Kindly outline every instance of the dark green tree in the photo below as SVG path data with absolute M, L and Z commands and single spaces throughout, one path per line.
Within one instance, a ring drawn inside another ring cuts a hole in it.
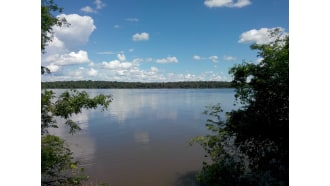
M 235 98 L 242 105 L 239 109 L 226 113 L 226 119 L 220 118 L 222 110 L 220 105 L 216 105 L 207 109 L 205 113 L 213 117 L 207 121 L 206 125 L 208 129 L 212 131 L 212 134 L 194 138 L 191 142 L 198 142 L 206 151 L 210 161 L 203 164 L 203 168 L 198 177 L 202 184 L 209 185 L 289 185 L 289 175 L 289 36 L 282 33 L 278 28 L 269 33 L 274 41 L 268 44 L 255 44 L 251 45 L 251 49 L 258 50 L 258 56 L 263 59 L 259 64 L 247 63 L 237 65 L 230 69 L 230 72 L 233 76 L 232 86 L 236 89 Z

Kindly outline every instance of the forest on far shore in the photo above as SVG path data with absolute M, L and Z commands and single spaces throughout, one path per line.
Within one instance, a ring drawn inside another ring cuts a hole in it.
M 192 81 L 170 82 L 128 82 L 106 81 L 97 81 L 85 80 L 83 81 L 65 81 L 43 82 L 41 84 L 41 88 L 44 89 L 104 89 L 119 88 L 128 89 L 132 88 L 133 89 L 137 89 L 141 88 L 142 89 L 153 88 L 157 89 L 164 88 L 231 88 L 231 82 L 221 81 Z

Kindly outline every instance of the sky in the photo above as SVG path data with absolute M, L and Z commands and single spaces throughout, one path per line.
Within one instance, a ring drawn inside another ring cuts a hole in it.
M 228 72 L 231 67 L 244 62 L 257 63 L 262 59 L 258 58 L 257 51 L 250 50 L 250 45 L 254 43 L 262 44 L 269 42 L 268 31 L 279 27 L 283 33 L 289 33 L 289 0 L 165 0 L 75 0 L 56 0 L 55 2 L 58 6 L 63 8 L 63 12 L 54 15 L 63 17 L 69 22 L 70 26 L 54 27 L 54 40 L 46 47 L 46 53 L 41 55 L 41 64 L 49 68 L 52 73 L 41 76 L 41 81 L 88 80 L 139 82 L 203 81 L 229 81 L 233 78 Z

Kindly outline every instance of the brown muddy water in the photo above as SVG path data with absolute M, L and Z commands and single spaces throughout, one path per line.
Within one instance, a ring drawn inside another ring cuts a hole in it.
M 75 156 L 85 169 L 85 173 L 90 176 L 88 184 L 105 183 L 112 186 L 170 186 L 174 185 L 187 186 L 198 185 L 195 179 L 195 174 L 201 169 L 205 151 L 197 144 L 190 146 L 188 141 L 193 137 L 209 133 L 205 127 L 206 116 L 202 114 L 207 105 L 221 103 L 224 110 L 229 111 L 234 108 L 234 89 L 105 89 L 86 90 L 92 96 L 99 94 L 111 94 L 114 99 L 107 111 L 101 111 L 101 109 L 85 110 L 80 114 L 73 116 L 73 120 L 78 122 L 82 130 L 74 135 L 69 135 L 65 128 L 56 129 L 51 132 L 64 137 L 70 145 Z M 53 90 L 58 94 L 65 90 Z

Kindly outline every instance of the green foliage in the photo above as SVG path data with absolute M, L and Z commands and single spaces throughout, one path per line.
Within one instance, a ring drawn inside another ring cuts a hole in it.
M 206 125 L 207 129 L 212 133 L 205 136 L 198 136 L 190 140 L 190 144 L 198 143 L 202 146 L 207 154 L 205 156 L 208 160 L 203 162 L 203 167 L 201 172 L 197 176 L 198 181 L 206 185 L 239 185 L 240 181 L 240 175 L 245 172 L 244 161 L 244 155 L 239 152 L 238 148 L 234 145 L 234 141 L 236 138 L 236 136 L 227 130 L 226 122 L 222 119 L 220 115 L 223 111 L 220 104 L 217 104 L 212 106 L 208 106 L 204 112 L 204 114 L 208 115 L 211 119 L 207 119 Z
M 54 92 L 49 90 L 43 90 L 41 97 L 41 131 L 42 137 L 41 145 L 42 185 L 80 185 L 82 181 L 85 181 L 89 178 L 83 174 L 83 169 L 79 168 L 78 162 L 74 160 L 70 148 L 66 145 L 64 140 L 59 138 L 58 136 L 50 135 L 48 131 L 49 128 L 58 128 L 56 118 L 61 118 L 65 120 L 64 124 L 69 127 L 69 132 L 73 134 L 80 129 L 79 125 L 69 118 L 74 114 L 82 113 L 82 109 L 94 109 L 102 105 L 102 110 L 107 109 L 112 100 L 112 96 L 100 94 L 94 97 L 90 98 L 87 92 L 74 90 L 66 91 L 56 98 Z
M 220 105 L 216 105 L 207 109 L 206 114 L 213 118 L 207 121 L 206 126 L 213 134 L 194 138 L 191 142 L 200 144 L 205 150 L 211 161 L 203 163 L 203 168 L 198 177 L 201 183 L 207 185 L 288 185 L 289 163 L 289 69 L 289 36 L 281 34 L 279 30 L 274 30 L 271 34 L 275 40 L 269 44 L 259 45 L 255 44 L 250 47 L 258 51 L 258 56 L 263 58 L 262 62 L 255 64 L 244 63 L 233 67 L 230 71 L 234 78 L 232 84 L 236 91 L 235 95 L 236 101 L 241 103 L 242 108 L 228 112 L 225 121 L 221 120 L 220 115 L 222 111 Z
M 61 117 L 65 119 L 65 124 L 70 127 L 70 132 L 72 135 L 75 131 L 80 130 L 79 126 L 73 121 L 69 119 L 73 114 L 77 114 L 82 112 L 82 109 L 94 109 L 98 107 L 98 106 L 102 106 L 102 110 L 107 109 L 113 98 L 109 95 L 105 95 L 101 94 L 94 97 L 95 98 L 90 98 L 86 91 L 82 91 L 74 90 L 66 91 L 59 96 L 55 102 L 52 102 L 55 98 L 54 92 L 50 90 L 43 90 L 43 93 L 41 95 L 41 111 L 42 117 L 41 134 L 48 134 L 48 128 L 58 128 L 54 119 L 54 117 Z
M 78 162 L 73 160 L 72 153 L 69 148 L 65 145 L 65 141 L 56 136 L 52 135 L 46 135 L 42 136 L 41 157 L 42 165 L 41 163 L 42 177 L 42 185 L 79 185 L 83 181 L 87 180 L 89 178 L 82 174 L 83 169 L 78 167 Z

